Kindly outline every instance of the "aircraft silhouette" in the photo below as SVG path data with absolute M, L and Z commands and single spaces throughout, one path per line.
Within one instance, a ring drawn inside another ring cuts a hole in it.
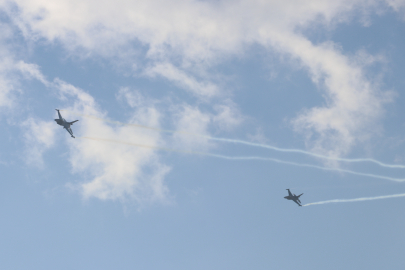
M 299 199 L 300 196 L 304 194 L 303 193 L 299 195 L 292 194 L 289 189 L 287 189 L 289 194 L 290 195 L 283 197 L 288 200 L 292 200 L 300 206 L 303 206 L 300 204 L 301 202 Z
M 58 111 L 59 119 L 55 119 L 56 123 L 59 125 L 63 126 L 63 128 L 65 128 L 70 134 L 72 138 L 76 138 L 73 135 L 72 129 L 70 127 L 72 124 L 80 120 L 71 121 L 73 122 L 68 122 L 63 118 L 62 117 L 58 109 L 56 109 L 57 113 Z

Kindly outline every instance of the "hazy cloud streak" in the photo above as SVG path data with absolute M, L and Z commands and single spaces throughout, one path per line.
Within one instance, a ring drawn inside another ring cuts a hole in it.
M 55 134 L 57 127 L 53 121 L 45 121 L 33 118 L 29 118 L 21 124 L 24 134 L 24 138 L 26 146 L 26 149 L 24 157 L 26 162 L 33 165 L 43 168 L 44 166 L 43 155 L 45 151 L 52 147 L 56 143 Z

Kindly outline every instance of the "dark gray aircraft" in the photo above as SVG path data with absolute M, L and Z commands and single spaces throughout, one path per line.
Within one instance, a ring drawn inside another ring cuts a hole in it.
M 301 202 L 299 199 L 300 196 L 304 194 L 303 193 L 299 195 L 292 194 L 289 189 L 287 189 L 289 194 L 290 195 L 283 197 L 288 200 L 292 200 L 300 206 L 303 206 L 300 204 Z
M 58 125 L 64 126 L 62 127 L 64 128 L 70 133 L 71 137 L 76 138 L 73 135 L 73 133 L 70 127 L 72 124 L 80 120 L 71 121 L 73 122 L 68 122 L 63 118 L 62 117 L 58 109 L 56 109 L 57 113 L 58 111 L 59 119 L 55 119 L 55 120 Z

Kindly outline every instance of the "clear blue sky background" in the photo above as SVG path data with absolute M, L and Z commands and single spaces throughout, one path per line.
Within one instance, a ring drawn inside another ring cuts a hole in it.
M 297 269 L 403 269 L 405 249 L 405 197 L 349 203 L 334 203 L 301 207 L 284 199 L 287 187 L 297 194 L 303 193 L 302 204 L 338 199 L 350 199 L 405 193 L 404 182 L 339 172 L 340 169 L 405 180 L 405 169 L 382 167 L 371 162 L 356 163 L 332 161 L 297 153 L 284 153 L 258 147 L 210 140 L 197 135 L 236 139 L 288 149 L 298 149 L 330 157 L 371 158 L 388 164 L 405 165 L 405 98 L 405 1 L 397 1 L 276 1 L 123 1 L 16 1 L 0 1 L 0 125 L 0 163 L 1 177 L 0 200 L 0 269 Z M 302 164 L 311 164 L 328 170 L 255 160 L 226 160 L 194 152 L 243 157 L 266 157 Z M 69 121 L 80 119 L 72 127 L 76 140 L 53 121 L 57 116 L 55 108 L 63 109 L 62 114 Z M 119 124 L 112 121 L 177 131 L 170 133 Z M 138 147 L 130 143 L 177 150 Z M 111 142 L 90 140 L 85 138 L 115 140 Z M 108 121 L 87 117 L 94 116 Z

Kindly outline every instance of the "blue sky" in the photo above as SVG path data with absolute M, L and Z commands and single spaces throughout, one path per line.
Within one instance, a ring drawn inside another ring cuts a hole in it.
M 0 235 L 1 269 L 297 269 L 402 269 L 404 262 L 404 197 L 347 202 L 322 203 L 331 200 L 341 200 L 405 194 L 404 168 L 384 167 L 372 162 L 351 162 L 338 159 L 372 159 L 390 165 L 405 165 L 404 79 L 405 47 L 405 2 L 400 0 L 372 1 L 193 1 L 189 0 L 109 1 L 71 1 L 0 1 L 0 125 L 0 165 L 1 173 L 0 206 L 2 217 Z M 56 107 L 68 121 L 79 119 L 72 127 L 76 140 L 54 122 Z M 323 203 L 301 207 L 284 199 L 287 187 L 297 194 L 303 193 L 302 204 Z M 262 146 L 223 141 L 214 138 L 237 140 Z M 302 151 L 284 152 L 270 149 L 265 146 Z

